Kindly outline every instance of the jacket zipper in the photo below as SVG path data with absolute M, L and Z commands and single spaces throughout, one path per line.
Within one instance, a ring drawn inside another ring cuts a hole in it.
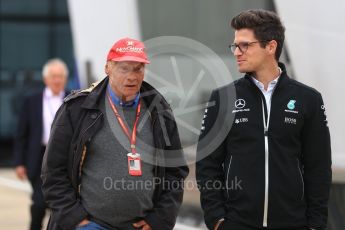
M 270 111 L 267 110 L 267 121 L 266 119 L 264 102 L 267 106 L 264 94 L 261 91 L 255 84 L 251 79 L 250 81 L 251 83 L 261 95 L 263 119 L 264 131 L 265 151 L 265 187 L 264 206 L 263 223 L 263 227 L 267 227 L 268 223 L 268 209 L 269 189 L 269 151 L 268 138 L 268 134 L 270 118 Z M 272 98 L 281 80 L 280 78 L 272 93 L 270 97 L 270 108 L 271 106 Z M 281 77 L 282 72 L 280 69 L 280 73 L 279 77 Z
M 157 178 L 158 174 L 158 161 L 157 150 L 155 153 L 155 175 Z M 158 118 L 159 118 L 159 113 L 160 115 L 161 111 L 157 111 L 157 113 L 154 119 L 154 120 L 151 121 L 152 130 L 153 128 L 154 130 L 154 125 Z M 152 116 L 150 112 L 149 115 L 152 120 Z
M 297 165 L 299 173 L 301 178 L 302 186 L 302 193 L 301 200 L 303 200 L 304 196 L 304 181 L 302 172 L 300 168 L 299 160 L 297 157 Z
M 265 151 L 265 189 L 264 206 L 263 225 L 263 227 L 267 227 L 268 212 L 268 208 L 269 184 L 269 155 L 268 136 L 268 131 L 270 118 L 270 114 L 269 112 L 267 116 L 267 120 L 266 122 L 265 115 L 265 111 L 264 102 L 262 99 L 263 122 L 264 127 L 264 131 Z
M 232 154 L 231 156 L 227 172 L 226 183 L 226 188 L 228 199 L 230 198 L 229 193 L 229 182 L 228 184 L 229 178 L 229 174 L 232 162 Z
M 83 145 L 82 155 L 81 158 L 79 167 L 78 178 L 81 178 L 82 171 L 82 167 L 85 159 L 87 149 L 86 145 Z M 80 195 L 81 187 L 81 183 L 78 183 L 78 191 Z
M 154 171 L 156 172 L 154 174 L 157 178 L 158 174 L 158 162 L 157 149 L 155 152 L 155 169 Z M 154 123 L 156 122 L 157 118 L 155 118 L 151 123 L 152 129 L 154 129 Z M 150 118 L 152 119 L 150 112 L 149 114 Z
M 89 125 L 81 135 L 81 141 L 82 139 L 85 134 L 97 121 L 101 116 L 102 114 L 101 112 L 96 119 Z M 79 180 L 80 176 L 79 176 L 81 173 L 81 167 L 79 167 L 78 174 L 78 180 L 76 184 L 77 184 L 78 188 L 79 191 Z M 81 143 L 80 147 L 81 145 L 82 149 L 81 147 L 82 155 L 83 155 L 84 149 L 84 143 Z M 76 163 L 74 162 L 73 172 L 75 171 Z M 80 156 L 85 158 L 86 153 L 85 151 L 85 156 Z M 82 164 L 82 162 L 79 163 Z
M 158 150 L 156 150 L 155 153 L 155 163 L 154 176 L 158 178 L 162 175 L 158 175 L 159 171 L 158 173 Z M 157 111 L 157 115 L 151 122 L 152 129 L 154 129 L 154 124 L 155 124 L 157 120 L 159 115 Z M 158 194 L 160 194 L 162 189 L 161 186 L 158 186 Z M 154 203 L 158 202 L 157 201 L 157 199 L 154 199 Z M 152 119 L 152 116 L 150 112 L 149 114 L 151 119 Z

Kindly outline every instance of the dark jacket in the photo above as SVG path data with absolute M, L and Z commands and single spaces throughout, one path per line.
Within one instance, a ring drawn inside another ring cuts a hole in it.
M 290 228 L 306 226 L 318 229 L 325 229 L 327 222 L 327 211 L 331 178 L 331 158 L 330 137 L 322 98 L 319 92 L 288 77 L 284 66 L 280 63 L 283 70 L 271 99 L 271 109 L 268 130 L 264 130 L 264 121 L 268 120 L 266 104 L 264 96 L 260 90 L 254 83 L 249 74 L 229 85 L 218 89 L 213 92 L 210 101 L 215 102 L 214 106 L 210 106 L 205 116 L 203 131 L 200 137 L 200 141 L 204 138 L 209 138 L 213 127 L 227 126 L 231 127 L 219 146 L 212 151 L 210 155 L 197 163 L 196 174 L 201 189 L 201 202 L 208 228 L 213 229 L 217 221 L 222 218 L 259 228 L 265 226 L 265 219 L 269 228 Z M 218 181 L 224 186 L 220 189 L 206 187 L 208 181 Z M 232 89 L 236 94 L 234 101 L 224 96 Z M 229 108 L 222 108 L 221 100 L 231 101 Z M 198 145 L 198 155 L 205 146 Z M 220 125 L 215 119 L 226 121 Z M 267 205 L 265 210 L 265 201 Z
M 108 81 L 108 76 L 100 82 L 88 89 L 73 93 L 66 98 L 64 103 L 59 110 L 54 120 L 50 138 L 44 157 L 42 169 L 43 191 L 45 199 L 48 205 L 52 210 L 50 221 L 48 229 L 74 229 L 79 222 L 89 215 L 82 206 L 80 201 L 79 192 L 80 179 L 83 162 L 87 154 L 87 148 L 88 144 L 95 134 L 102 128 L 104 120 L 104 116 L 100 110 L 100 99 L 105 92 Z M 183 154 L 176 124 L 169 106 L 163 97 L 151 86 L 147 83 L 143 82 L 141 89 L 142 98 L 150 110 L 152 122 L 154 139 L 156 150 L 156 157 L 155 176 L 168 182 L 177 181 L 181 182 L 188 174 L 188 166 L 172 167 L 165 167 L 164 161 L 168 159 L 166 155 L 169 150 L 172 150 L 176 157 L 180 157 L 180 163 L 185 165 Z M 144 218 L 153 229 L 172 229 L 174 225 L 183 196 L 183 191 L 182 186 L 172 189 L 169 187 L 163 187 L 163 183 L 158 183 L 155 189 L 154 198 L 154 209 Z M 166 144 L 164 137 L 165 130 L 171 143 Z
M 30 95 L 24 98 L 18 118 L 18 123 L 15 138 L 14 150 L 15 164 L 17 166 L 22 165 L 26 167 L 29 180 L 33 179 L 40 176 L 42 160 L 43 156 L 41 148 L 42 148 L 43 122 L 43 90 Z M 67 92 L 64 93 L 67 95 Z

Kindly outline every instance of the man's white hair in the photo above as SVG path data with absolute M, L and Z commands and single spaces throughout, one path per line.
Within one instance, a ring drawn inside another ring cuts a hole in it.
M 54 58 L 49 60 L 48 60 L 43 67 L 42 71 L 42 75 L 45 79 L 48 76 L 49 72 L 49 68 L 53 65 L 58 65 L 62 66 L 65 72 L 65 77 L 67 77 L 69 73 L 68 68 L 65 62 L 58 58 Z

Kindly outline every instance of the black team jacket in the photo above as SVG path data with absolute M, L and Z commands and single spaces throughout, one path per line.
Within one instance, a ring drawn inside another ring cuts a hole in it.
M 254 227 L 282 228 L 307 227 L 318 229 L 326 229 L 329 192 L 331 181 L 331 157 L 330 136 L 326 118 L 325 110 L 321 94 L 314 89 L 289 78 L 283 64 L 279 63 L 282 72 L 272 96 L 270 117 L 268 116 L 264 95 L 254 83 L 249 74 L 231 84 L 216 90 L 212 93 L 208 108 L 205 113 L 200 141 L 204 138 L 211 138 L 205 143 L 211 143 L 214 135 L 208 135 L 213 127 L 231 127 L 219 146 L 212 151 L 208 156 L 197 162 L 196 175 L 201 193 L 201 202 L 204 213 L 205 221 L 209 229 L 213 229 L 217 221 L 222 218 Z M 198 156 L 202 159 L 201 152 L 208 145 L 198 144 Z M 236 94 L 235 99 L 228 98 L 227 94 L 232 88 Z M 230 100 L 230 103 L 222 103 L 231 108 L 222 108 L 221 100 Z M 223 186 L 210 186 L 214 182 L 218 182 Z

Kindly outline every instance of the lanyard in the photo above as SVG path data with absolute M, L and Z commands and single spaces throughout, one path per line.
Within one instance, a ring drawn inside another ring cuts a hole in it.
M 130 142 L 130 144 L 131 150 L 133 154 L 137 154 L 136 151 L 136 145 L 135 147 L 136 141 L 136 134 L 138 121 L 139 121 L 141 105 L 139 100 L 136 112 L 136 119 L 133 128 L 131 136 L 130 135 L 128 128 L 118 112 L 118 111 L 111 99 L 108 93 L 107 92 L 107 97 L 111 106 L 112 109 L 123 131 L 128 138 Z

